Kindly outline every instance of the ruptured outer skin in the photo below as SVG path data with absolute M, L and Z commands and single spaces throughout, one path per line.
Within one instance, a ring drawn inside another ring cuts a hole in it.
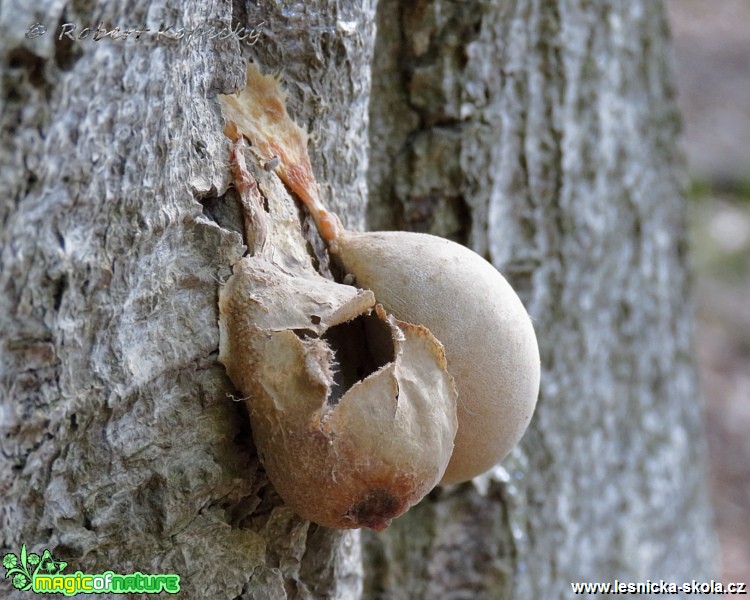
M 290 273 L 265 256 L 245 257 L 235 265 L 233 274 L 219 292 L 219 359 L 230 378 L 245 398 L 258 454 L 276 491 L 301 517 L 327 527 L 382 529 L 429 493 L 440 481 L 451 457 L 457 428 L 457 395 L 453 379 L 448 372 L 443 346 L 425 327 L 401 322 L 383 311 L 370 292 L 339 284 L 312 273 Z M 336 380 L 336 373 L 360 364 L 326 336 L 338 327 L 369 319 L 367 327 L 348 330 L 348 348 L 365 347 L 379 357 L 376 370 L 353 381 Z
M 490 264 L 474 252 L 456 243 L 431 235 L 406 232 L 380 232 L 360 233 L 343 231 L 330 247 L 347 271 L 355 276 L 358 287 L 372 290 L 377 300 L 398 319 L 427 327 L 444 346 L 450 374 L 454 377 L 458 393 L 458 429 L 453 454 L 440 484 L 452 484 L 466 481 L 486 471 L 504 458 L 523 435 L 534 412 L 539 389 L 540 363 L 537 341 L 530 318 L 517 295 L 501 274 Z

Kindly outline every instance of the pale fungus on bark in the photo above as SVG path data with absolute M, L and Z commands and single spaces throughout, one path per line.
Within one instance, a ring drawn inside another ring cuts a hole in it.
M 539 389 L 540 361 L 536 339 L 530 318 L 514 290 L 494 267 L 475 253 L 461 245 L 435 236 L 408 232 L 386 232 L 358 233 L 343 230 L 329 247 L 348 272 L 354 274 L 358 286 L 371 290 L 387 311 L 405 321 L 424 325 L 444 344 L 449 373 L 454 377 L 458 393 L 458 430 L 452 457 L 441 484 L 460 483 L 481 474 L 502 460 L 522 437 L 533 414 Z
M 268 475 L 281 497 L 303 517 L 326 526 L 345 528 L 364 526 L 379 530 L 419 500 L 440 481 L 451 455 L 456 429 L 456 393 L 452 378 L 448 375 L 442 346 L 425 328 L 398 321 L 375 304 L 372 292 L 341 285 L 312 274 L 287 274 L 266 256 L 242 260 L 220 294 L 220 358 L 231 380 L 246 395 L 255 443 Z
M 235 179 L 248 219 L 248 237 L 263 232 L 251 255 L 239 262 L 220 294 L 220 358 L 233 382 L 246 397 L 255 442 L 269 478 L 283 499 L 303 517 L 326 526 L 383 528 L 439 484 L 462 483 L 501 461 L 522 436 L 533 414 L 539 387 L 539 352 L 530 318 L 511 286 L 491 264 L 463 246 L 434 236 L 404 232 L 350 233 L 320 201 L 307 152 L 307 134 L 287 116 L 284 94 L 275 78 L 262 75 L 252 64 L 248 67 L 247 86 L 239 95 L 219 97 L 227 124 L 225 132 L 235 143 Z M 274 167 L 258 177 L 271 179 L 273 170 L 307 207 L 332 256 L 353 276 L 358 288 L 333 282 L 316 274 L 308 258 L 289 262 L 277 248 L 270 252 L 264 244 L 267 234 L 257 185 L 244 166 L 242 139 L 248 138 L 260 162 L 273 156 Z

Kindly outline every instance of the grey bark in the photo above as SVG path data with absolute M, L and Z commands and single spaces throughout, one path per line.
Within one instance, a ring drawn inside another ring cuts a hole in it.
M 527 598 L 568 596 L 570 580 L 710 579 L 712 546 L 703 476 L 703 446 L 690 346 L 679 158 L 673 151 L 677 125 L 666 53 L 667 36 L 661 7 L 650 0 L 593 3 L 545 0 L 380 3 L 372 96 L 370 86 L 374 2 L 187 3 L 133 2 L 121 10 L 106 3 L 3 3 L 0 44 L 3 58 L 0 240 L 1 551 L 48 548 L 76 569 L 181 573 L 185 598 L 357 598 L 362 587 L 359 534 L 325 530 L 300 520 L 280 502 L 258 467 L 244 413 L 218 363 L 217 289 L 245 248 L 229 185 L 227 145 L 215 96 L 241 87 L 246 57 L 279 74 L 290 94 L 290 113 L 312 133 L 310 150 L 324 199 L 352 228 L 362 228 L 369 185 L 369 227 L 427 230 L 468 243 L 500 268 L 520 292 L 536 322 L 544 371 L 538 414 L 520 449 L 492 474 L 477 483 L 437 491 L 383 534 L 366 536 L 364 598 Z M 255 44 L 228 39 L 56 41 L 59 22 L 100 23 L 114 25 L 259 26 L 262 34 Z M 48 34 L 29 41 L 23 33 L 35 20 L 49 25 Z
M 675 147 L 679 124 L 674 103 L 667 28 L 660 3 L 531 0 L 491 3 L 422 2 L 411 4 L 380 0 L 371 110 L 370 220 L 374 228 L 393 225 L 451 236 L 485 254 L 519 291 L 534 320 L 542 357 L 542 387 L 536 415 L 519 449 L 492 474 L 476 484 L 440 490 L 381 535 L 366 535 L 366 596 L 373 598 L 558 598 L 572 596 L 570 581 L 708 581 L 714 574 L 714 546 L 706 490 L 700 402 L 691 357 L 692 312 L 686 271 L 681 158 Z
M 1 541 L 3 552 L 48 548 L 55 557 L 69 562 L 68 572 L 179 573 L 185 598 L 354 598 L 361 592 L 361 568 L 358 533 L 325 530 L 303 521 L 281 503 L 258 466 L 244 412 L 217 358 L 217 289 L 244 250 L 239 215 L 229 193 L 229 154 L 216 95 L 242 88 L 246 58 L 253 54 L 265 71 L 277 70 L 290 93 L 290 110 L 312 133 L 316 167 L 326 195 L 352 226 L 362 226 L 365 200 L 366 115 L 374 18 L 369 3 L 354 1 L 335 8 L 325 1 L 260 6 L 204 2 L 67 3 L 51 1 L 2 4 L 3 110 L 0 297 L 0 396 L 2 400 Z M 56 40 L 61 22 L 87 26 L 150 27 L 140 40 Z M 256 43 L 198 33 L 175 41 L 154 35 L 162 22 L 172 30 L 244 25 L 262 32 Z M 25 30 L 36 21 L 49 27 L 46 35 L 27 40 Z M 7 580 L 1 583 L 3 597 L 13 596 Z

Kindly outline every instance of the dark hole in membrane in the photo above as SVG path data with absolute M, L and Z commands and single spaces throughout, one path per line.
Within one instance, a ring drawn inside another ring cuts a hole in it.
M 390 326 L 373 313 L 366 315 L 362 315 L 348 322 L 332 327 L 322 336 L 334 353 L 335 359 L 334 385 L 328 399 L 330 405 L 336 405 L 343 395 L 356 383 L 364 379 L 395 359 L 395 353 Z

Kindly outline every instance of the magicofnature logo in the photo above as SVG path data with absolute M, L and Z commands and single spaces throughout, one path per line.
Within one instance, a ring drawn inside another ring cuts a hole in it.
M 41 555 L 33 552 L 28 553 L 24 543 L 19 556 L 9 552 L 3 556 L 2 563 L 6 571 L 5 578 L 10 578 L 14 587 L 19 590 L 37 593 L 61 593 L 67 596 L 83 593 L 155 593 L 165 592 L 174 594 L 180 592 L 180 576 L 175 574 L 145 574 L 138 572 L 124 575 L 108 571 L 98 574 L 87 574 L 77 571 L 73 574 L 62 574 L 63 570 L 67 567 L 67 562 L 56 560 L 46 548 Z

